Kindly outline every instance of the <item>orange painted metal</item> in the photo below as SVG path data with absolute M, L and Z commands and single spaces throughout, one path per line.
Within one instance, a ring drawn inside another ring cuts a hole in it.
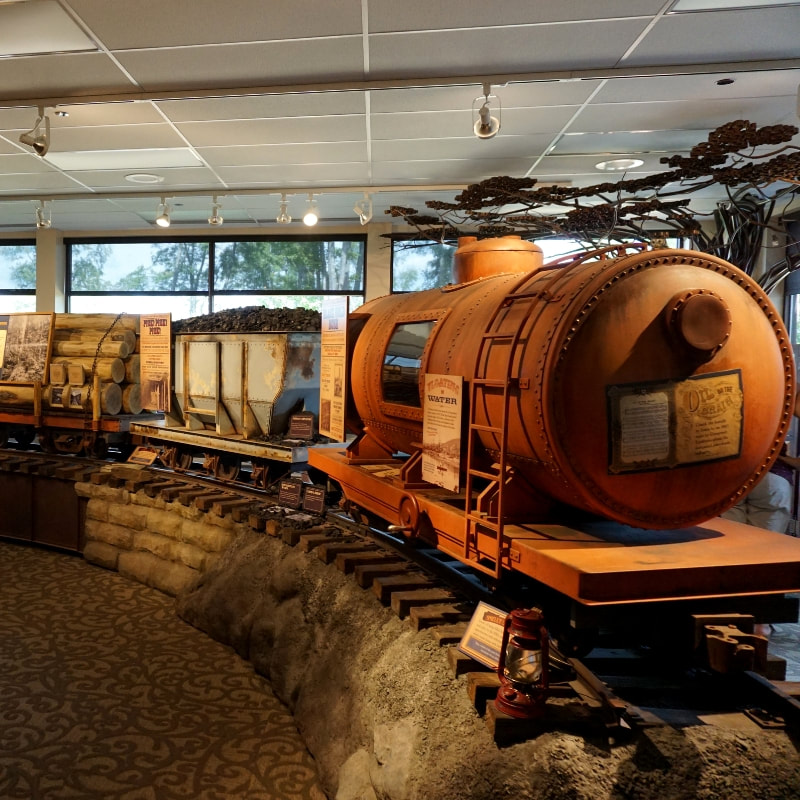
M 681 529 L 645 531 L 605 521 L 572 525 L 544 524 L 506 525 L 501 546 L 501 568 L 521 572 L 585 606 L 619 606 L 633 603 L 786 593 L 800 591 L 800 540 L 717 517 L 702 524 Z M 402 461 L 378 466 L 351 464 L 342 445 L 312 448 L 309 452 L 310 462 L 341 484 L 349 500 L 381 515 L 392 524 L 403 525 L 401 509 L 409 491 L 400 478 Z M 462 558 L 463 500 L 442 489 L 414 490 L 419 523 L 416 533 L 450 556 Z M 478 543 L 491 557 L 496 544 L 489 540 Z
M 434 326 L 421 357 L 420 390 L 426 373 L 462 376 L 468 387 L 479 375 L 486 385 L 475 392 L 469 419 L 476 443 L 474 470 L 490 471 L 504 448 L 496 429 L 499 419 L 507 431 L 505 523 L 559 521 L 565 505 L 640 528 L 663 529 L 691 526 L 720 514 L 754 485 L 777 457 L 794 409 L 795 375 L 787 331 L 769 299 L 747 275 L 721 259 L 694 251 L 616 249 L 587 262 L 562 260 L 522 274 L 505 272 L 436 290 L 381 298 L 363 305 L 351 316 L 360 328 L 353 354 L 352 397 L 374 453 L 415 452 L 422 441 L 422 408 L 384 401 L 381 378 L 387 345 L 398 324 L 430 320 Z M 707 456 L 702 441 L 679 442 L 691 455 L 690 459 L 665 455 L 675 441 L 648 442 L 647 416 L 632 445 L 651 449 L 640 463 L 628 453 L 618 426 L 627 424 L 625 400 L 647 395 L 656 406 L 650 418 L 674 438 L 678 414 L 696 410 L 657 404 L 678 386 L 689 405 L 704 394 L 702 411 L 710 416 L 701 432 L 712 442 Z M 714 451 L 714 414 L 721 410 L 729 428 L 728 450 Z M 651 457 L 663 443 L 665 458 Z M 510 387 L 506 395 L 492 384 Z
M 530 273 L 541 267 L 543 263 L 543 252 L 539 246 L 529 241 L 524 241 L 518 236 L 507 236 L 497 239 L 484 239 L 480 240 L 475 237 L 459 237 L 459 245 L 454 254 L 453 277 L 454 283 L 465 283 L 492 276 L 509 273 Z

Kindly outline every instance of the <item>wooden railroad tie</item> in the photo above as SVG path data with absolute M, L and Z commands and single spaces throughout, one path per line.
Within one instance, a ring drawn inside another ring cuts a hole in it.
M 435 587 L 434 581 L 421 573 L 409 572 L 405 569 L 402 574 L 391 574 L 383 576 L 377 576 L 372 583 L 373 592 L 384 606 L 390 604 L 393 593 Z
M 368 589 L 372 587 L 375 580 L 380 577 L 403 575 L 408 573 L 409 569 L 408 563 L 401 560 L 393 563 L 382 562 L 365 564 L 363 563 L 356 565 L 353 572 L 356 582 L 361 588 Z

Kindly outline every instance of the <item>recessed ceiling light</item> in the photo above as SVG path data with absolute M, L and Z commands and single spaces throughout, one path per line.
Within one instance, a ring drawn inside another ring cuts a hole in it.
M 164 181 L 164 177 L 162 176 L 149 173 L 133 173 L 125 176 L 125 180 L 131 183 L 138 184 L 156 184 Z
M 642 159 L 624 158 L 601 161 L 595 165 L 595 168 L 602 171 L 623 171 L 635 168 L 643 165 L 644 163 Z

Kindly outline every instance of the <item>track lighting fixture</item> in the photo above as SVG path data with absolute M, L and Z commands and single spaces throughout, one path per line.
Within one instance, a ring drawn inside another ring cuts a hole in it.
M 224 219 L 220 212 L 221 208 L 221 204 L 218 200 L 218 198 L 215 194 L 213 197 L 212 209 L 212 213 L 208 220 L 209 225 L 216 226 L 223 225 Z
M 35 209 L 36 224 L 36 228 L 40 230 L 50 228 L 52 223 L 51 220 L 51 211 L 44 201 L 40 201 L 39 206 Z
M 290 224 L 293 218 L 288 214 L 288 203 L 286 193 L 281 194 L 280 210 L 275 222 L 279 224 Z
M 170 217 L 170 210 L 168 205 L 166 204 L 165 197 L 162 197 L 157 209 L 155 222 L 158 226 L 166 228 L 169 227 L 171 222 Z
M 50 143 L 50 122 L 49 118 L 44 112 L 44 106 L 38 106 L 38 116 L 34 126 L 31 130 L 24 133 L 19 137 L 20 143 L 31 147 L 36 154 L 41 157 L 45 156 L 49 149 Z M 40 131 L 40 127 L 44 121 L 44 132 Z
M 365 191 L 362 201 L 356 203 L 352 210 L 358 215 L 361 226 L 362 225 L 366 225 L 372 219 L 373 209 L 371 196 Z
M 308 200 L 309 204 L 307 209 L 304 214 L 303 219 L 304 224 L 308 226 L 312 226 L 316 225 L 319 219 L 318 209 L 317 208 L 313 198 L 313 193 L 308 193 Z
M 499 97 L 490 94 L 491 90 L 490 83 L 483 84 L 483 102 L 478 111 L 476 119 L 473 128 L 475 135 L 481 139 L 488 139 L 493 137 L 499 132 L 501 125 L 500 119 L 501 113 L 501 106 Z M 494 99 L 497 103 L 498 111 L 498 118 L 492 115 L 492 110 L 490 106 L 490 99 Z M 473 101 L 473 114 L 475 111 L 475 104 L 482 99 L 479 97 Z

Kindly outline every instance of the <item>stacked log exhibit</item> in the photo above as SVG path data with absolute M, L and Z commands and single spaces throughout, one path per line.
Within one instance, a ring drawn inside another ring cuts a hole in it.
M 92 387 L 95 376 L 99 378 L 100 407 L 103 414 L 114 415 L 121 413 L 138 414 L 142 412 L 138 347 L 139 315 L 89 314 L 65 314 L 56 314 L 50 360 L 50 385 L 44 393 L 44 404 L 47 408 L 86 413 L 92 410 Z

